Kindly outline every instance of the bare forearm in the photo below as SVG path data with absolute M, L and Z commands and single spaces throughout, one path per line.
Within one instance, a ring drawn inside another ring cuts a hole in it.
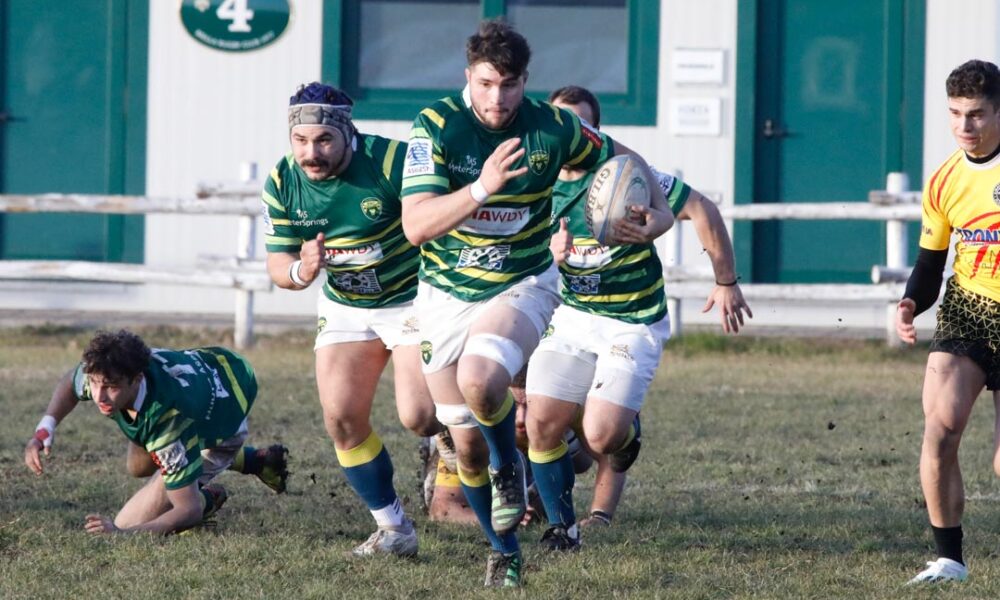
M 736 280 L 734 253 L 730 236 L 723 220 L 715 204 L 696 191 L 692 191 L 690 196 L 681 213 L 681 218 L 689 218 L 693 224 L 700 243 L 710 258 L 717 282 L 730 282 Z
M 58 424 L 76 407 L 79 402 L 73 391 L 73 369 L 58 382 L 53 392 L 49 403 L 46 409 L 45 414 L 53 417 Z
M 295 261 L 298 260 L 298 254 L 287 253 L 283 252 L 268 253 L 266 261 L 267 269 L 269 275 L 274 284 L 281 288 L 285 289 L 296 290 L 303 289 L 303 287 L 294 283 L 290 277 L 290 268 Z
M 404 197 L 402 201 L 402 216 L 404 232 L 408 240 L 416 246 L 438 238 L 453 230 L 475 212 L 481 205 L 473 198 L 470 185 L 445 195 L 435 195 L 431 193 L 416 194 Z

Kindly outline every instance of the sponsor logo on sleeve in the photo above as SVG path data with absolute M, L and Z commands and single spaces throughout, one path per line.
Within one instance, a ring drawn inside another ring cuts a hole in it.
M 581 120 L 581 133 L 598 149 L 602 148 L 603 144 L 603 139 L 598 131 L 593 128 L 587 123 Z
M 273 223 L 269 213 L 268 206 L 264 203 L 262 210 L 264 229 L 266 235 L 274 235 L 275 231 Z
M 151 453 L 151 457 L 156 465 L 158 466 L 164 475 L 170 475 L 179 472 L 187 466 L 188 462 L 184 445 L 179 439 L 165 447 Z
M 427 138 L 416 138 L 409 141 L 404 163 L 404 177 L 427 175 L 434 174 L 433 157 L 433 148 L 431 140 Z

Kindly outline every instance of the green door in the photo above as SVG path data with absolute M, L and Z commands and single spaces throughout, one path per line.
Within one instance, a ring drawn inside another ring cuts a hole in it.
M 912 182 L 920 182 L 924 0 L 842 0 L 838 3 L 803 0 L 758 0 L 740 4 L 740 50 L 753 49 L 753 58 L 740 60 L 739 97 L 753 97 L 752 110 L 738 132 L 738 148 L 752 151 L 752 183 L 737 181 L 737 202 L 782 203 L 811 202 L 866 202 L 870 190 L 883 188 L 888 171 L 907 171 Z M 883 222 L 851 221 L 762 221 L 740 227 L 736 235 L 744 237 L 742 270 L 750 269 L 754 282 L 868 282 L 871 266 L 885 261 L 885 238 Z M 748 165 L 748 158 L 738 152 L 738 164 Z
M 0 186 L 2 194 L 76 193 L 89 194 L 144 194 L 148 0 L 89 0 L 82 2 L 59 0 L 3 0 L 0 5 Z M 0 214 L 0 259 L 61 259 L 141 262 L 143 257 L 143 217 L 70 214 Z

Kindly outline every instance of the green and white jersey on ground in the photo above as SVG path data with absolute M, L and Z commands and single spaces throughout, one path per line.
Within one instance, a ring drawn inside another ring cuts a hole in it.
M 263 193 L 266 250 L 270 252 L 299 252 L 303 242 L 314 239 L 318 233 L 324 233 L 327 278 L 324 288 L 325 295 L 334 302 L 361 308 L 375 308 L 407 302 L 415 298 L 419 257 L 418 249 L 408 242 L 402 228 L 400 194 L 405 143 L 367 134 L 358 134 L 355 139 L 353 157 L 347 169 L 339 175 L 323 181 L 310 181 L 290 154 L 277 164 L 266 181 Z
M 558 229 L 559 220 L 563 217 L 569 218 L 567 227 L 574 238 L 572 252 L 560 267 L 562 278 L 562 295 L 564 304 L 582 311 L 631 323 L 652 324 L 666 316 L 666 306 L 662 266 L 653 244 L 625 245 L 610 247 L 600 245 L 586 226 L 585 211 L 586 198 L 593 173 L 575 181 L 557 181 L 553 194 L 553 233 Z M 672 176 L 653 171 L 675 217 L 683 208 L 691 191 L 690 187 Z
M 402 196 L 430 192 L 441 196 L 460 189 L 478 179 L 485 161 L 502 141 L 519 137 L 524 154 L 511 168 L 527 167 L 527 174 L 510 181 L 454 230 L 439 238 L 421 245 L 420 279 L 464 301 L 480 301 L 493 297 L 524 278 L 544 271 L 551 263 L 551 255 L 548 249 L 552 188 L 564 163 L 589 170 L 607 160 L 615 152 L 611 140 L 583 123 L 572 112 L 525 97 L 512 124 L 502 131 L 485 128 L 472 112 L 467 91 L 438 101 L 418 114 L 411 131 L 403 177 Z
M 161 471 L 167 489 L 177 489 L 194 483 L 202 474 L 202 449 L 214 447 L 236 434 L 251 408 L 257 393 L 256 379 L 251 365 L 239 355 L 221 346 L 179 351 L 153 349 L 149 365 L 143 372 L 144 380 L 134 406 L 137 413 L 133 420 L 126 412 L 120 411 L 111 415 L 127 437 L 147 450 Z M 79 400 L 93 400 L 81 362 L 73 373 L 73 392 Z

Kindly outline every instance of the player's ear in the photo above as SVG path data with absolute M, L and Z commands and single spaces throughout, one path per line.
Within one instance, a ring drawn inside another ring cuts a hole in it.
M 471 71 L 469 67 L 465 67 L 465 74 L 466 80 L 468 84 L 471 84 Z

